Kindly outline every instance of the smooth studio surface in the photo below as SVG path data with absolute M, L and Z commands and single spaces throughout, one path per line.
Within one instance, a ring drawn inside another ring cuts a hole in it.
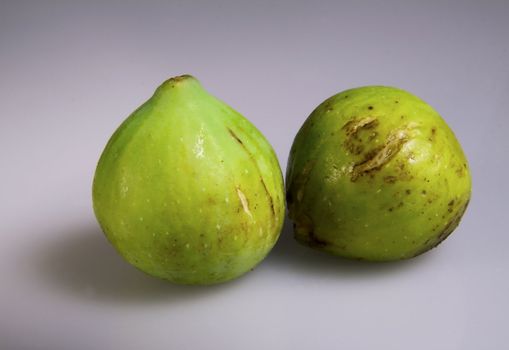
M 506 324 L 509 307 L 507 212 L 507 97 L 509 93 L 509 21 L 509 4 L 505 1 L 409 1 L 339 3 L 331 1 L 305 3 L 257 1 L 99 2 L 80 5 L 45 1 L 1 3 L 0 8 L 0 157 L 1 161 L 0 182 L 0 349 L 12 350 L 159 349 L 387 349 L 396 350 L 503 349 L 509 341 Z M 472 201 L 458 229 L 438 248 L 415 259 L 396 263 L 371 264 L 348 261 L 308 249 L 294 242 L 288 223 L 270 256 L 253 271 L 233 282 L 209 287 L 178 286 L 146 276 L 122 260 L 102 234 L 93 215 L 91 197 L 92 177 L 102 150 L 115 128 L 167 78 L 187 73 L 195 75 L 209 92 L 240 112 L 262 131 L 274 147 L 284 171 L 294 134 L 314 108 L 325 99 L 347 88 L 373 84 L 398 86 L 431 103 L 453 130 L 469 159 L 473 180 Z

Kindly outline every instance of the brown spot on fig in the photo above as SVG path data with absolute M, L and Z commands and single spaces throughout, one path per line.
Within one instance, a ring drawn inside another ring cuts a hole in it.
M 431 132 L 431 133 L 434 137 L 436 133 L 436 128 L 434 127 L 432 127 Z
M 262 174 L 262 173 L 256 160 L 254 156 L 247 148 L 240 138 L 232 129 L 228 128 L 228 130 L 231 136 L 239 143 L 242 148 L 247 154 L 253 163 L 259 175 L 260 181 L 269 201 L 269 205 L 271 209 L 273 220 L 274 223 L 276 220 L 276 214 L 274 208 L 274 204 L 273 199 L 263 179 Z M 245 208 L 243 204 L 244 209 L 245 211 Z
M 260 180 L 265 191 L 268 197 L 271 211 L 274 218 L 275 218 L 276 213 L 275 212 L 273 199 L 269 191 L 268 190 L 266 185 L 262 177 L 260 175 Z
M 243 146 L 244 146 L 243 143 L 239 137 L 229 128 L 228 129 L 228 130 L 231 136 L 239 143 Z
M 444 240 L 450 235 L 459 224 L 460 221 L 469 204 L 469 200 L 467 200 L 464 205 L 459 208 L 459 209 L 445 226 L 437 238 L 437 240 L 434 246 L 434 247 L 441 243 Z
M 387 138 L 385 144 L 368 153 L 364 160 L 354 165 L 351 177 L 351 181 L 355 182 L 361 176 L 380 169 L 394 157 L 400 150 L 404 143 L 408 141 L 408 135 L 406 130 L 397 129 L 391 132 Z
M 385 183 L 393 184 L 394 183 L 397 181 L 397 177 L 395 176 L 385 176 L 383 179 Z
M 346 137 L 343 144 L 346 150 L 350 153 L 354 155 L 359 155 L 364 152 L 365 146 L 362 139 L 360 137 L 360 130 L 369 130 L 374 128 L 378 125 L 378 121 L 376 117 L 369 116 L 361 119 L 357 118 L 353 118 L 345 124 L 343 125 L 342 130 L 345 130 Z M 377 131 L 372 131 L 368 137 L 368 141 L 374 139 L 377 135 Z
M 315 233 L 313 230 L 309 232 L 309 241 L 311 246 L 316 246 L 325 247 L 331 245 L 325 240 L 321 239 L 315 235 Z
M 377 126 L 378 122 L 377 118 L 373 117 L 364 117 L 366 118 L 358 119 L 353 119 L 349 121 L 341 128 L 345 130 L 347 136 L 355 135 L 360 129 L 369 129 Z
M 413 256 L 416 256 L 436 247 L 446 239 L 456 228 L 459 225 L 460 221 L 464 214 L 467 208 L 469 203 L 469 198 L 457 211 L 452 217 L 446 224 L 440 233 L 435 238 L 431 238 L 425 241 L 424 246 Z
M 330 243 L 318 237 L 315 232 L 313 222 L 309 216 L 305 214 L 299 214 L 294 223 L 294 230 L 295 238 L 302 243 L 303 243 L 312 247 L 325 247 L 330 245 Z
M 353 148 L 353 152 L 352 153 L 356 155 L 358 155 L 362 153 L 364 149 L 364 146 L 360 144 L 361 145 L 358 145 Z

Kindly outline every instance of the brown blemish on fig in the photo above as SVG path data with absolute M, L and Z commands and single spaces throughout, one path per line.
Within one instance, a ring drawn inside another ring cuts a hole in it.
M 364 160 L 354 165 L 351 177 L 351 181 L 355 182 L 361 176 L 380 169 L 386 164 L 398 153 L 401 148 L 408 140 L 408 134 L 406 130 L 399 129 L 391 132 L 388 137 L 384 145 L 378 147 L 367 153 Z
M 228 130 L 230 134 L 237 142 L 243 146 L 244 146 L 244 145 L 240 138 L 229 128 L 228 129 Z
M 325 247 L 330 245 L 330 243 L 316 236 L 312 219 L 308 215 L 304 214 L 300 214 L 295 220 L 294 225 L 294 230 L 295 238 L 299 241 L 312 247 Z
M 318 107 L 328 113 L 329 112 L 333 111 L 334 107 L 334 105 L 333 101 L 330 101 L 328 100 Z M 314 125 L 314 121 L 312 121 L 311 124 L 312 127 Z
M 191 75 L 187 74 L 184 75 L 173 77 L 167 80 L 162 84 L 164 85 L 168 84 L 172 87 L 179 83 L 189 79 L 194 79 Z
M 242 141 L 232 129 L 228 128 L 228 130 L 231 136 L 239 143 L 242 148 L 247 154 L 253 163 L 259 175 L 260 181 L 264 190 L 266 193 L 272 213 L 274 223 L 276 220 L 276 214 L 274 208 L 274 202 L 272 197 L 270 193 L 267 188 L 262 176 L 262 173 L 255 158 L 251 152 L 247 149 L 245 145 Z
M 359 155 L 363 153 L 365 149 L 363 142 L 359 135 L 361 130 L 371 130 L 377 126 L 378 122 L 377 117 L 369 116 L 364 118 L 354 118 L 349 121 L 343 125 L 342 130 L 345 130 L 346 137 L 344 142 L 344 146 L 348 152 L 354 155 Z M 374 130 L 369 134 L 368 139 L 369 141 L 373 140 L 379 134 Z
M 431 143 L 432 142 L 435 140 L 436 131 L 436 128 L 434 127 L 432 127 L 431 130 L 430 138 L 429 136 L 428 139 Z
M 462 177 L 465 175 L 465 168 L 461 166 L 457 168 L 455 172 L 456 172 L 457 176 L 461 178 Z
M 360 119 L 353 119 L 349 121 L 342 127 L 346 132 L 346 136 L 356 135 L 357 132 L 361 129 L 369 129 L 377 126 L 378 122 L 377 118 L 373 117 L 369 116 L 371 117 L 367 117 Z
M 385 176 L 383 179 L 385 183 L 393 184 L 394 183 L 397 181 L 397 177 L 395 176 Z
M 424 244 L 423 248 L 418 251 L 414 256 L 416 256 L 436 247 L 446 239 L 456 228 L 459 225 L 460 221 L 464 214 L 467 208 L 469 203 L 469 198 L 458 210 L 453 216 L 446 224 L 442 230 L 437 237 L 428 239 Z
M 469 202 L 469 200 L 468 199 L 462 207 L 456 212 L 450 220 L 445 226 L 442 231 L 437 238 L 437 242 L 436 240 L 434 247 L 435 247 L 448 237 L 454 230 L 459 224 L 460 221 L 468 206 Z
M 354 155 L 358 155 L 362 153 L 364 150 L 364 146 L 361 144 L 360 144 L 353 147 L 352 152 Z
M 260 175 L 260 180 L 265 191 L 268 196 L 270 204 L 270 207 L 273 215 L 275 218 L 276 213 L 275 212 L 274 206 L 273 199 L 269 192 L 265 183 L 262 177 Z
M 330 245 L 328 241 L 323 240 L 316 236 L 314 231 L 313 230 L 309 232 L 308 236 L 310 245 L 313 246 L 325 247 Z
M 453 212 L 455 201 L 453 198 L 448 204 L 448 212 L 451 213 Z

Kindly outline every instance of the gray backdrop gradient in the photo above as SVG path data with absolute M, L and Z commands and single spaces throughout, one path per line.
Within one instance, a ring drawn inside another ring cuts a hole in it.
M 40 1 L 3 1 L 0 5 L 0 277 L 0 350 L 172 349 L 406 349 L 502 349 L 508 346 L 507 316 L 509 312 L 507 206 L 509 67 L 509 1 L 183 1 L 90 1 L 81 3 Z M 438 249 L 412 260 L 393 264 L 366 264 L 346 261 L 294 244 L 288 224 L 273 252 L 256 270 L 231 283 L 206 288 L 177 286 L 145 276 L 122 260 L 104 238 L 94 218 L 91 205 L 91 185 L 96 162 L 108 138 L 125 117 L 148 98 L 165 78 L 186 73 L 194 74 L 210 92 L 247 116 L 273 144 L 284 170 L 294 135 L 310 112 L 327 97 L 347 88 L 370 84 L 394 85 L 408 90 L 432 104 L 454 130 L 469 158 L 474 184 L 473 200 L 458 230 Z

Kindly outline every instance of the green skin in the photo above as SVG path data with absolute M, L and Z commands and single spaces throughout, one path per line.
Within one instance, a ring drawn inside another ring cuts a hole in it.
M 275 153 L 263 135 L 246 119 L 227 105 L 207 93 L 195 78 L 186 75 L 170 79 L 162 84 L 151 98 L 126 119 L 110 139 L 98 163 L 93 184 L 93 201 L 95 214 L 107 238 L 128 262 L 148 274 L 180 284 L 213 284 L 233 279 L 254 268 L 268 253 L 276 242 L 282 227 L 285 212 L 283 179 Z
M 389 261 L 414 257 L 438 245 L 456 228 L 467 207 L 471 193 L 471 179 L 466 158 L 452 131 L 434 109 L 418 98 L 400 89 L 380 86 L 368 86 L 345 91 L 330 98 L 317 107 L 303 125 L 294 141 L 289 158 L 286 181 L 289 216 L 293 220 L 296 239 L 303 244 L 344 257 L 374 261 Z

